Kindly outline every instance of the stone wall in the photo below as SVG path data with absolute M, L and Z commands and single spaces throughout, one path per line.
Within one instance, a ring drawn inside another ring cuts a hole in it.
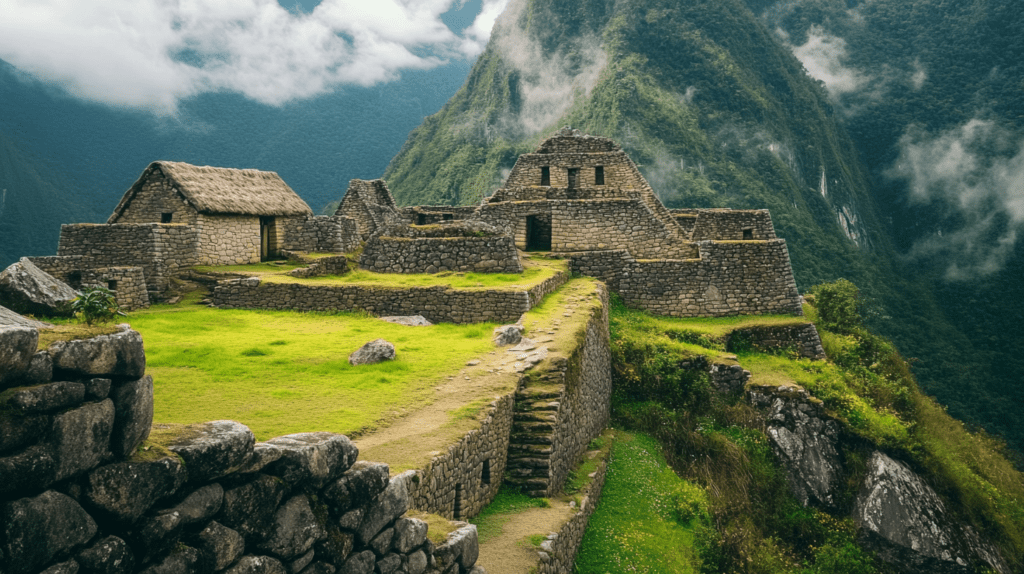
M 737 330 L 731 333 L 726 344 L 727 351 L 733 352 L 745 348 L 752 348 L 762 351 L 782 350 L 789 349 L 793 350 L 797 355 L 814 360 L 822 360 L 826 358 L 819 334 L 813 322 L 804 324 L 787 326 L 763 326 Z
M 489 405 L 489 412 L 478 429 L 472 430 L 443 454 L 433 457 L 426 467 L 420 470 L 422 477 L 413 504 L 415 508 L 456 519 L 467 519 L 476 515 L 493 500 L 501 485 L 506 467 L 512 420 L 514 400 L 512 394 L 499 397 Z
M 183 268 L 197 264 L 197 232 L 188 225 L 145 223 L 140 224 L 116 224 L 110 225 L 80 224 L 62 225 L 57 257 L 31 258 L 44 269 L 54 269 L 58 276 L 67 278 L 70 273 L 80 273 L 88 269 L 116 267 L 143 267 L 148 292 L 159 293 L 167 288 L 170 276 Z
M 97 286 L 107 288 L 115 292 L 117 302 L 122 310 L 129 311 L 149 307 L 150 301 L 144 274 L 144 270 L 140 267 L 111 267 L 84 270 L 81 275 L 81 286 Z
M 435 273 L 448 271 L 459 272 L 509 273 L 521 273 L 523 268 L 512 238 L 507 236 L 481 237 L 424 237 L 420 238 L 386 237 L 381 234 L 370 237 L 360 258 L 360 267 L 380 273 Z
M 112 215 L 107 223 L 136 224 L 164 222 L 164 214 L 170 214 L 170 223 L 193 225 L 197 223 L 198 213 L 191 205 L 187 204 L 183 197 L 174 187 L 173 183 L 164 175 L 160 169 L 155 168 L 131 200 L 126 208 L 119 217 Z
M 764 241 L 776 238 L 772 221 L 768 210 L 697 209 L 672 209 L 672 214 L 681 225 L 689 228 L 689 236 L 691 241 L 716 240 L 751 240 Z
M 537 295 L 545 289 L 553 289 L 554 282 L 564 283 L 568 278 L 566 273 L 559 273 L 555 280 L 541 284 L 529 290 L 457 290 L 442 286 L 430 287 L 390 288 L 355 285 L 322 285 L 299 283 L 261 283 L 258 278 L 246 278 L 223 282 L 215 287 L 210 297 L 213 305 L 224 308 L 284 309 L 303 311 L 363 311 L 377 316 L 398 315 L 422 315 L 432 322 L 470 323 L 483 322 L 514 322 L 535 304 Z
M 348 216 L 301 216 L 276 218 L 276 223 L 280 232 L 275 252 L 279 253 L 286 250 L 295 251 L 338 253 L 353 251 L 359 247 L 360 239 L 355 220 L 349 217 Z
M 335 215 L 348 217 L 354 219 L 361 240 L 366 240 L 379 230 L 396 224 L 405 223 L 405 219 L 398 213 L 392 196 L 383 179 L 367 180 L 352 179 Z
M 418 225 L 427 225 L 441 223 L 449 221 L 457 221 L 471 218 L 477 209 L 477 206 L 414 206 L 401 208 L 398 211 L 407 223 Z
M 387 465 L 357 460 L 357 448 L 343 435 L 322 432 L 288 435 L 257 444 L 250 429 L 234 421 L 216 421 L 172 429 L 159 427 L 164 448 L 147 442 L 153 415 L 153 380 L 145 374 L 145 357 L 140 334 L 130 330 L 88 340 L 53 344 L 47 351 L 36 352 L 38 332 L 25 327 L 0 327 L 0 372 L 0 434 L 0 570 L 8 574 L 97 572 L 158 574 L 168 572 L 248 574 L 252 573 L 297 574 L 395 572 L 461 574 L 473 572 L 478 550 L 475 526 L 457 528 L 437 547 L 427 539 L 428 524 L 405 516 L 419 481 L 415 470 L 390 478 Z
M 198 251 L 197 255 L 198 265 L 235 265 L 257 263 L 261 262 L 261 237 L 260 220 L 259 216 L 237 215 L 217 215 L 199 214 L 196 225 Z
M 793 276 L 785 240 L 776 239 L 771 241 L 699 242 L 700 259 L 638 261 L 623 250 L 570 254 L 570 271 L 599 278 L 607 282 L 612 289 L 619 293 L 627 304 L 660 315 L 683 317 L 773 314 L 802 315 L 801 301 Z
M 299 257 L 295 257 L 292 252 L 285 251 L 282 253 L 290 258 L 288 259 L 297 259 L 309 265 L 306 267 L 298 268 L 288 272 L 288 275 L 295 277 L 314 277 L 328 275 L 343 275 L 349 271 L 349 262 L 346 255 L 342 255 L 322 257 L 311 259 Z
M 541 544 L 541 549 L 538 553 L 538 563 L 536 567 L 536 574 L 573 574 L 575 570 L 575 561 L 590 518 L 597 507 L 607 475 L 608 467 L 608 459 L 601 462 L 589 484 L 582 492 L 580 498 L 580 506 L 573 516 L 554 534 Z

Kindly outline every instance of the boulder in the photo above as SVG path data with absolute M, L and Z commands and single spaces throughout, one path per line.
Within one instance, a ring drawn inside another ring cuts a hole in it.
M 280 479 L 259 473 L 253 481 L 237 487 L 225 490 L 222 508 L 216 520 L 237 531 L 249 542 L 260 542 L 270 530 L 275 517 L 275 512 L 288 488 Z
M 402 567 L 402 557 L 396 554 L 392 553 L 379 559 L 376 564 L 376 571 L 380 574 L 394 574 Z
M 76 559 L 81 567 L 83 574 L 130 574 L 134 569 L 135 562 L 133 554 L 125 541 L 115 536 L 109 536 L 100 540 L 78 554 Z
M 0 512 L 4 520 L 0 526 L 3 543 L 3 553 L 6 558 L 5 573 L 10 574 L 24 574 L 38 571 L 53 558 L 89 541 L 96 534 L 97 525 L 78 503 L 66 495 L 53 491 L 47 491 L 37 496 L 4 503 Z
M 0 303 L 17 313 L 48 316 L 59 315 L 70 315 L 69 304 L 79 295 L 74 289 L 40 269 L 27 258 L 22 258 L 0 273 Z
M 73 341 L 59 341 L 52 344 L 48 350 L 52 357 L 55 370 L 65 372 L 71 378 L 81 378 L 97 376 L 105 376 L 137 379 L 143 377 L 146 363 L 142 337 L 138 332 L 128 329 L 114 334 L 97 336 L 89 339 Z
M 395 348 L 393 344 L 383 339 L 376 339 L 367 343 L 348 357 L 349 363 L 354 366 L 368 364 L 374 364 L 395 359 L 396 353 Z
M 185 525 L 180 514 L 173 512 L 166 512 L 150 516 L 146 516 L 139 520 L 127 533 L 128 539 L 134 549 L 137 560 L 141 563 L 145 563 L 166 554 L 177 546 Z
M 416 551 L 404 558 L 403 564 L 404 568 L 408 574 L 422 574 L 426 571 L 428 564 L 428 560 L 426 555 L 421 549 Z
M 95 468 L 110 456 L 110 438 L 114 424 L 114 407 L 110 398 L 98 403 L 89 403 L 75 409 L 61 413 L 54 418 L 50 440 L 57 463 L 56 480 L 61 480 Z
M 32 357 L 27 370 L 23 375 L 23 384 L 28 385 L 45 383 L 53 380 L 53 363 L 52 358 L 47 351 L 38 351 Z
M 434 324 L 421 315 L 413 315 L 411 316 L 393 316 L 381 317 L 380 319 L 388 322 L 408 326 L 430 326 Z
M 21 416 L 6 414 L 0 417 L 0 453 L 5 453 L 23 448 L 37 441 L 48 432 L 51 424 L 51 417 L 40 415 Z
M 287 574 L 287 570 L 281 562 L 273 558 L 266 556 L 258 556 L 248 555 L 242 557 L 235 565 L 224 571 L 224 574 Z
M 221 420 L 187 426 L 166 448 L 182 457 L 187 467 L 190 481 L 202 483 L 228 474 L 240 467 L 251 457 L 255 441 L 254 436 L 250 429 L 238 422 L 227 420 Z
M 354 535 L 348 532 L 340 531 L 329 525 L 329 532 L 327 537 L 316 544 L 315 548 L 317 556 L 324 560 L 333 564 L 343 564 L 351 553 L 354 547 L 355 541 Z
M 369 547 L 374 551 L 377 556 L 383 556 L 387 554 L 391 547 L 392 541 L 394 537 L 394 528 L 386 528 L 386 529 L 377 534 L 369 543 Z
M 853 517 L 861 529 L 861 541 L 884 560 L 897 565 L 902 572 L 927 574 L 941 572 L 974 572 L 967 566 L 982 562 L 999 572 L 1010 572 L 995 548 L 982 542 L 973 530 L 954 523 L 936 492 L 905 464 L 876 451 L 868 461 L 867 476 L 855 501 Z
M 495 328 L 493 338 L 495 345 L 500 347 L 519 344 L 522 339 L 526 329 L 521 325 L 515 324 L 499 326 Z
M 284 452 L 282 449 L 272 444 L 264 443 L 255 443 L 251 458 L 236 472 L 244 474 L 259 472 L 272 463 L 280 459 Z
M 308 566 L 312 561 L 315 555 L 315 550 L 311 549 L 302 556 L 290 562 L 286 566 L 289 574 L 298 574 Z
M 53 328 L 53 325 L 29 318 L 0 305 L 0 327 L 5 326 L 12 326 L 29 327 L 35 329 Z
M 21 326 L 12 326 L 0 325 L 0 390 L 15 384 L 19 384 L 21 379 L 29 368 L 31 360 L 36 351 L 38 344 L 38 331 L 33 328 Z
M 56 481 L 57 463 L 52 447 L 46 443 L 29 447 L 23 451 L 13 455 L 0 458 L 0 484 L 0 496 L 7 497 L 17 494 L 40 491 Z
M 40 574 L 76 574 L 79 572 L 80 568 L 79 564 L 74 560 L 70 560 L 68 561 L 56 564 L 42 571 Z
M 116 520 L 127 523 L 131 523 L 137 520 L 159 500 L 175 493 L 187 480 L 187 472 L 181 462 L 175 457 L 165 457 L 154 461 L 117 463 L 100 467 L 90 473 L 85 482 L 84 495 L 89 504 L 104 514 Z
M 768 428 L 767 433 L 773 450 L 785 467 L 790 488 L 794 495 L 804 506 L 815 505 L 834 507 L 836 503 L 835 494 L 842 485 L 844 473 L 841 457 L 838 450 L 840 426 L 836 421 L 826 415 L 822 404 L 811 397 L 807 391 L 795 385 L 783 385 L 776 387 L 756 387 L 751 389 L 749 395 L 752 403 L 766 410 Z
M 115 387 L 110 395 L 115 407 L 115 423 L 111 440 L 111 450 L 117 456 L 129 456 L 149 435 L 152 424 L 153 414 L 153 381 L 151 376 L 147 375 L 139 379 L 121 384 Z
M 91 400 L 102 400 L 108 397 L 111 389 L 112 380 L 104 378 L 91 378 L 84 382 L 86 399 Z M 117 406 L 117 404 L 115 400 L 115 410 Z
M 473 567 L 479 555 L 479 547 L 476 525 L 467 525 L 450 533 L 444 543 L 435 547 L 434 556 L 438 569 L 443 571 L 455 564 L 466 570 Z
M 327 535 L 327 531 L 314 514 L 307 495 L 301 494 L 291 498 L 278 508 L 268 537 L 264 543 L 260 545 L 260 549 L 280 557 L 285 560 L 295 560 L 310 550 L 317 541 L 324 539 Z
M 374 572 L 376 561 L 376 557 L 372 551 L 366 550 L 349 557 L 339 569 L 338 574 L 370 574 Z
M 363 545 L 367 544 L 387 525 L 404 514 L 408 510 L 411 496 L 408 484 L 416 474 L 415 471 L 409 471 L 392 478 L 387 487 L 371 504 L 366 510 L 366 514 L 357 532 L 358 538 Z
M 208 571 L 204 563 L 204 558 L 201 552 L 194 548 L 186 546 L 179 546 L 171 553 L 159 561 L 140 571 L 140 574 L 199 574 Z
M 179 514 L 181 519 L 185 526 L 191 526 L 208 521 L 220 511 L 224 497 L 224 490 L 219 483 L 213 483 L 200 488 L 187 496 L 184 500 L 173 508 L 164 512 L 173 512 Z
M 321 561 L 317 561 L 312 563 L 300 572 L 300 574 L 336 574 L 336 567 L 329 563 Z
M 358 461 L 337 480 L 326 487 L 322 494 L 325 500 L 337 514 L 342 515 L 351 509 L 363 506 L 383 491 L 387 487 L 389 480 L 389 468 L 387 464 L 364 461 Z
M 280 458 L 266 467 L 268 473 L 279 476 L 291 484 L 308 484 L 319 490 L 329 482 L 338 478 L 353 465 L 358 455 L 358 449 L 346 436 L 327 432 L 314 432 L 287 435 L 271 439 L 266 443 L 282 450 Z
M 81 405 L 85 399 L 85 386 L 81 383 L 64 381 L 11 389 L 0 395 L 0 409 L 17 414 L 22 415 L 45 413 Z
M 214 571 L 220 571 L 232 564 L 244 553 L 245 542 L 243 537 L 237 532 L 213 520 L 191 540 L 192 545 L 205 554 Z
M 397 552 L 401 554 L 408 554 L 414 549 L 422 545 L 426 538 L 428 530 L 428 526 L 426 522 L 415 518 L 402 518 L 396 521 L 394 529 L 395 535 L 392 544 L 392 548 Z

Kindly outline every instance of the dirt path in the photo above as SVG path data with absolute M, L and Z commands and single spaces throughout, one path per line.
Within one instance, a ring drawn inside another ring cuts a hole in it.
M 501 534 L 493 537 L 480 544 L 480 553 L 477 565 L 483 566 L 489 574 L 524 574 L 537 565 L 538 560 L 537 549 L 533 548 L 526 539 L 531 535 L 540 534 L 546 536 L 553 532 L 557 532 L 564 522 L 570 518 L 573 512 L 566 501 L 552 500 L 550 508 L 531 508 L 517 514 L 510 515 L 509 520 L 503 524 Z

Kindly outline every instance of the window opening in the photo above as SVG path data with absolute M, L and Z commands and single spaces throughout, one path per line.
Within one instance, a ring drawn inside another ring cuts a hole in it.
M 462 487 L 461 483 L 456 483 L 455 488 L 455 497 L 453 509 L 453 519 L 459 519 L 463 516 L 463 511 L 462 504 L 463 506 L 462 495 Z
M 115 280 L 109 280 L 108 279 L 107 284 L 108 289 L 112 291 L 116 291 L 117 289 L 117 281 Z
M 417 225 L 425 225 L 426 223 L 426 215 L 422 213 L 418 213 L 420 214 L 417 214 Z
M 541 180 L 540 185 L 545 186 L 550 186 L 550 166 L 541 166 Z
M 445 221 L 450 221 L 454 219 L 454 218 L 453 214 L 449 213 L 443 213 L 442 216 L 442 220 Z
M 573 189 L 577 188 L 578 179 L 579 173 L 579 168 L 568 168 L 568 188 Z
M 483 468 L 481 478 L 481 483 L 484 485 L 489 485 L 491 482 L 491 478 L 489 458 L 483 461 Z
M 743 229 L 742 234 L 743 232 L 743 240 L 753 240 L 753 233 L 752 229 Z
M 595 185 L 605 185 L 604 176 L 604 170 L 603 166 L 595 166 Z
M 552 224 L 550 215 L 531 215 L 526 218 L 526 251 L 551 251 Z
M 168 223 L 172 223 L 173 215 L 173 213 L 162 213 L 161 216 L 161 223 L 167 224 Z

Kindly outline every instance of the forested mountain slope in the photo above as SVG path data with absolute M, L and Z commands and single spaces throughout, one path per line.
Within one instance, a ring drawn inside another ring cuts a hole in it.
M 975 351 L 987 345 L 956 329 L 936 300 L 933 283 L 914 275 L 900 256 L 892 236 L 891 203 L 877 201 L 871 173 L 845 126 L 846 113 L 821 83 L 809 77 L 781 36 L 741 0 L 655 0 L 562 2 L 557 0 L 513 0 L 496 24 L 488 48 L 475 65 L 464 87 L 437 113 L 416 129 L 384 174 L 400 204 L 475 203 L 497 186 L 519 153 L 532 150 L 540 139 L 564 124 L 620 142 L 669 207 L 769 208 L 779 235 L 787 239 L 799 288 L 845 276 L 860 285 L 872 304 L 872 324 L 899 343 L 904 352 L 918 359 L 916 366 L 925 389 L 980 421 L 1022 445 L 1022 434 L 999 421 L 997 414 L 1008 392 L 994 393 L 976 375 L 988 369 L 987 357 Z

